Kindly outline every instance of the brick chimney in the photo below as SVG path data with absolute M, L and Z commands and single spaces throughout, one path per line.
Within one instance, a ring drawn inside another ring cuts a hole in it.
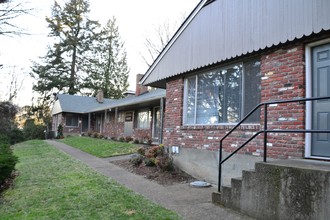
M 136 77 L 136 90 L 135 95 L 138 96 L 144 93 L 148 92 L 148 87 L 146 86 L 141 85 L 143 84 L 139 84 L 139 81 L 142 79 L 143 75 L 144 74 L 137 74 Z
M 100 103 L 103 103 L 104 101 L 104 97 L 103 90 L 99 89 L 96 96 L 96 100 Z

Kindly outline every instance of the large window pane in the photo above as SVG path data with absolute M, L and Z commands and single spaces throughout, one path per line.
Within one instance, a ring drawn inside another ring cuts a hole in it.
M 187 124 L 194 124 L 195 122 L 195 106 L 196 86 L 196 76 L 192 77 L 187 79 L 186 88 L 187 88 L 186 95 L 186 116 L 185 114 Z
M 244 74 L 243 71 L 243 65 L 239 64 L 211 71 L 191 77 L 187 78 L 185 82 L 184 118 L 184 124 L 208 124 L 231 123 L 239 122 L 254 106 L 260 102 L 260 61 L 252 61 L 244 64 Z M 259 122 L 259 113 L 257 113 L 247 122 Z
M 150 128 L 150 112 L 148 111 L 141 111 L 139 112 L 138 113 L 137 124 L 137 128 L 143 129 L 147 129 Z
M 202 74 L 198 76 L 198 82 L 197 101 L 196 99 L 197 105 L 196 120 L 197 124 L 212 124 L 217 123 L 219 122 L 218 105 L 218 86 L 215 84 L 218 84 L 217 75 L 215 72 L 212 72 L 208 73 Z
M 243 116 L 244 116 L 250 112 L 257 105 L 261 102 L 261 80 L 260 61 L 253 60 L 244 64 L 244 109 Z M 252 115 L 245 121 L 249 123 L 258 122 L 260 119 L 260 109 L 259 109 Z
M 219 114 L 221 123 L 231 123 L 238 122 L 240 118 L 241 89 L 242 89 L 241 85 L 242 65 L 236 65 L 232 67 L 220 71 L 221 86 L 219 88 Z
M 78 126 L 78 115 L 74 114 L 66 114 L 66 126 Z

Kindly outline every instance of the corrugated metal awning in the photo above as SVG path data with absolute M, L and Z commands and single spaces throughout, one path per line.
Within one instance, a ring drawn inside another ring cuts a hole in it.
M 276 45 L 321 32 L 323 30 L 330 30 L 330 0 L 250 0 L 246 1 L 238 0 L 217 0 L 203 7 L 207 0 L 200 3 L 190 15 L 169 43 L 143 77 L 141 81 L 144 85 L 150 85 L 164 88 L 166 79 L 206 66 L 221 62 L 236 57 Z

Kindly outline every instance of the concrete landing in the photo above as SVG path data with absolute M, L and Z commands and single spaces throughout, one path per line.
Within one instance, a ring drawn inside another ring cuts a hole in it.
M 330 161 L 324 161 L 305 159 L 290 159 L 286 160 L 276 160 L 268 162 L 266 163 L 273 164 L 280 166 L 297 168 L 314 170 L 325 171 L 330 171 Z

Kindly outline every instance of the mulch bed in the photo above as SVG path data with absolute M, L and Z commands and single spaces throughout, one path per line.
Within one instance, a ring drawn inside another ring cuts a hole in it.
M 169 185 L 183 183 L 189 183 L 195 181 L 196 179 L 184 172 L 176 168 L 172 171 L 162 171 L 158 170 L 158 168 L 154 166 L 146 166 L 142 164 L 138 166 L 134 166 L 128 159 L 125 160 L 120 160 L 110 162 L 112 163 L 123 168 L 132 173 L 143 176 L 147 179 L 157 182 L 158 184 L 165 185 Z

